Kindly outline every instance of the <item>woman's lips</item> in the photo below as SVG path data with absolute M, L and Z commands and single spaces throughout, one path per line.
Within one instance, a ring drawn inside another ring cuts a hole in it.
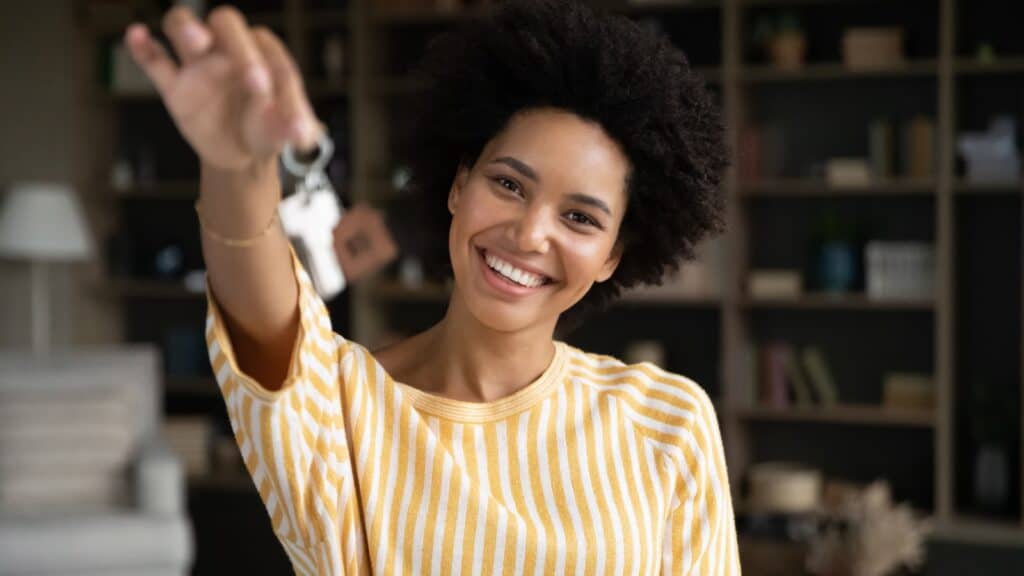
M 535 287 L 529 287 L 521 285 L 504 277 L 490 267 L 486 261 L 486 254 L 483 249 L 477 248 L 479 258 L 478 260 L 485 280 L 491 287 L 504 294 L 518 296 L 523 296 L 532 294 L 544 288 L 552 283 L 551 279 L 547 279 L 544 283 Z

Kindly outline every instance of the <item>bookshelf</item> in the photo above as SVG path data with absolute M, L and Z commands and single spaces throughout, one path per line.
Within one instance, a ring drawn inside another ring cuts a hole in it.
M 655 339 L 665 344 L 668 369 L 689 375 L 707 388 L 719 408 L 735 501 L 743 501 L 745 471 L 755 462 L 784 457 L 822 466 L 827 476 L 842 467 L 819 453 L 832 445 L 854 454 L 865 475 L 886 476 L 893 458 L 912 452 L 912 464 L 895 469 L 895 496 L 936 517 L 939 537 L 978 542 L 1024 542 L 1024 446 L 1021 326 L 1024 322 L 1021 268 L 1024 180 L 996 184 L 968 182 L 958 162 L 954 139 L 963 129 L 982 129 L 989 113 L 1011 111 L 1024 123 L 1024 114 L 1006 101 L 1024 89 L 1024 45 L 1007 23 L 993 23 L 994 0 L 908 0 L 897 4 L 876 0 L 696 0 L 678 4 L 634 5 L 608 0 L 600 3 L 648 25 L 658 25 L 686 51 L 725 111 L 730 147 L 738 151 L 745 126 L 776 121 L 804 137 L 787 141 L 784 170 L 751 181 L 733 167 L 722 186 L 730 202 L 719 293 L 708 296 L 628 295 L 569 341 L 586 349 L 620 355 L 632 339 Z M 404 75 L 428 37 L 477 11 L 389 11 L 368 0 L 350 0 L 343 9 L 326 0 L 260 1 L 257 17 L 280 32 L 298 58 L 318 114 L 346 135 L 347 180 L 335 183 L 346 202 L 365 201 L 383 207 L 402 201 L 391 185 L 394 142 L 401 134 L 403 101 L 415 97 L 419 86 Z M 773 265 L 800 266 L 815 211 L 827 205 L 861 215 L 883 239 L 928 241 L 935 249 L 934 297 L 876 301 L 856 292 L 837 297 L 812 290 L 794 298 L 753 298 L 744 289 L 750 270 Z M 98 137 L 84 156 L 94 186 L 85 192 L 91 204 L 110 214 L 109 234 L 125 229 L 130 209 L 172 222 L 187 236 L 195 230 L 190 201 L 196 194 L 195 168 L 187 155 L 177 155 L 184 167 L 145 185 L 115 191 L 106 182 L 123 126 L 144 113 L 166 123 L 151 95 L 114 96 L 97 91 L 91 77 L 81 97 L 95 115 Z M 750 376 L 743 353 L 750 343 L 773 338 L 823 346 L 839 385 L 841 403 L 833 407 L 772 408 L 742 403 Z M 936 157 L 930 177 L 895 176 L 853 186 L 835 186 L 803 165 L 841 154 L 864 155 L 867 121 L 881 114 L 903 120 L 920 111 L 934 119 Z M 403 286 L 394 269 L 352 288 L 330 306 L 335 326 L 371 348 L 392 333 L 422 329 L 441 315 L 449 290 L 442 285 Z M 977 380 L 998 380 L 1009 405 L 1013 438 L 1004 438 L 1010 470 L 1009 502 L 1002 510 L 980 514 L 971 505 L 972 440 L 970 391 Z M 172 283 L 114 276 L 92 287 L 97 294 L 119 303 L 125 317 L 125 341 L 144 337 L 132 331 L 132 322 L 162 323 L 167 315 L 201 324 L 204 298 Z M 837 40 L 846 25 L 898 25 L 908 29 L 906 64 L 879 70 L 850 70 L 842 65 Z M 795 11 L 809 29 L 807 64 L 799 70 L 777 70 L 750 46 L 756 19 L 779 10 Z M 881 375 L 897 369 L 931 373 L 937 399 L 932 411 L 897 410 L 881 407 Z M 316 58 L 326 33 L 345 35 L 346 75 L 339 81 L 326 81 Z M 218 398 L 201 375 L 167 380 L 168 396 L 217 410 Z M 991 29 L 1000 53 L 992 63 L 980 63 L 969 46 Z M 126 21 L 113 19 L 82 26 L 91 43 L 120 33 Z M 1005 98 L 991 97 L 993 85 L 1014 87 Z M 164 126 L 156 134 L 180 147 Z M 975 269 L 988 257 L 996 270 Z M 979 250 L 1003 247 L 991 258 Z M 986 323 L 996 327 L 989 339 Z

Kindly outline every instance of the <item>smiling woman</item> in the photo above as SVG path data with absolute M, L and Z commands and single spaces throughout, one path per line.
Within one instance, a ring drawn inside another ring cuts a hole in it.
M 430 205 L 422 228 L 456 282 L 446 314 L 436 326 L 374 353 L 333 331 L 327 310 L 272 215 L 280 196 L 274 159 L 284 142 L 311 147 L 319 130 L 290 58 L 271 32 L 248 27 L 236 10 L 218 7 L 204 24 L 180 7 L 169 13 L 164 25 L 182 64 L 178 67 L 139 26 L 128 31 L 131 52 L 155 82 L 177 125 L 202 160 L 203 252 L 209 271 L 207 342 L 238 445 L 277 535 L 299 574 L 412 573 L 740 574 L 731 495 L 718 421 L 710 400 L 698 383 L 648 363 L 631 364 L 569 346 L 554 336 L 580 304 L 604 305 L 627 286 L 654 281 L 691 254 L 696 243 L 720 229 L 723 202 L 717 187 L 726 163 L 720 118 L 686 60 L 666 39 L 579 3 L 556 0 L 508 0 L 465 27 L 432 43 L 420 71 L 428 85 L 414 128 L 411 187 Z

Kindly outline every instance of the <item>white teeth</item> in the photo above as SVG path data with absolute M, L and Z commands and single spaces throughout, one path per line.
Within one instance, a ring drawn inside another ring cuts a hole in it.
M 544 278 L 514 267 L 509 263 L 486 252 L 486 261 L 488 266 L 506 278 L 518 284 L 528 287 L 537 287 L 544 283 Z

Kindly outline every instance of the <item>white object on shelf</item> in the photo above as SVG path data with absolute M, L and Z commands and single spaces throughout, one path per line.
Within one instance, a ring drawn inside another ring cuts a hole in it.
M 802 275 L 798 270 L 778 269 L 755 269 L 750 272 L 748 278 L 748 292 L 751 298 L 796 298 L 802 293 Z
M 986 132 L 969 132 L 961 134 L 957 139 L 957 150 L 965 157 L 967 168 L 966 179 L 971 182 L 1012 182 L 1018 180 L 1020 173 L 1020 159 L 1016 144 L 1016 123 L 1012 117 L 1002 116 L 993 120 Z
M 749 473 L 750 489 L 750 508 L 757 512 L 800 513 L 814 512 L 820 508 L 822 488 L 822 474 L 818 471 L 798 464 L 778 462 L 769 462 L 752 465 Z
M 866 292 L 869 299 L 927 299 L 933 297 L 934 259 L 934 249 L 930 244 L 915 242 L 893 242 L 873 241 L 868 243 L 865 250 Z
M 903 49 L 904 31 L 899 27 L 864 27 L 862 28 L 850 28 L 844 32 L 842 40 L 843 63 L 847 68 L 856 70 L 886 68 L 902 64 L 905 60 Z
M 860 158 L 834 158 L 828 160 L 826 164 L 826 179 L 829 185 L 835 187 L 855 187 L 866 186 L 871 183 L 871 171 L 866 159 Z

